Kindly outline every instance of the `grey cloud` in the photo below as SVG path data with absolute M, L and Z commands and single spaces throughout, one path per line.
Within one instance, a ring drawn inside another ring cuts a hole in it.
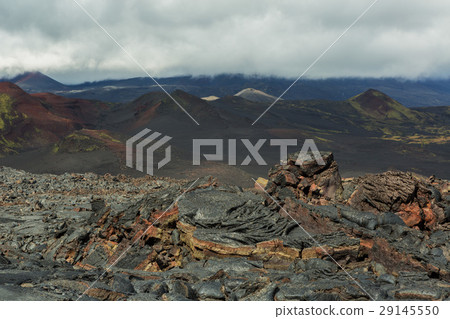
M 296 77 L 370 4 L 372 0 L 236 1 L 208 1 L 204 0 L 190 1 L 104 1 L 79 1 L 143 65 L 152 75 L 159 76 L 193 74 L 242 73 Z M 13 3 L 0 2 L 0 77 L 30 70 L 38 70 L 51 74 L 61 81 L 72 82 L 113 77 L 144 76 L 143 72 L 70 0 L 27 1 L 20 0 Z M 307 75 L 313 77 L 358 76 L 398 76 L 412 78 L 422 76 L 447 76 L 450 69 L 450 39 L 447 34 L 450 29 L 450 2 L 443 0 L 428 2 L 417 0 L 380 0 L 356 26 L 349 31 Z

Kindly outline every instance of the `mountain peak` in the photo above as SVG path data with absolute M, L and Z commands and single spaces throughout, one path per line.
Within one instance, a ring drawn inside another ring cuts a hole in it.
M 363 93 L 364 94 L 380 94 L 384 95 L 388 96 L 387 95 L 380 91 L 376 89 L 370 88 Z
M 368 90 L 349 99 L 351 101 L 364 105 L 364 108 L 369 109 L 378 109 L 381 111 L 385 111 L 394 107 L 398 107 L 407 108 L 384 93 L 378 90 L 374 89 L 368 89 Z
M 416 113 L 382 92 L 374 89 L 368 89 L 368 90 L 349 99 L 349 103 L 359 112 L 364 116 L 380 120 L 385 120 L 389 119 L 398 120 L 402 120 L 419 121 Z
M 246 88 L 234 95 L 240 97 L 241 97 L 254 102 L 265 102 L 270 103 L 276 100 L 277 98 L 262 91 L 252 88 Z
M 10 80 L 13 82 L 24 90 L 30 93 L 53 91 L 65 90 L 66 86 L 61 83 L 42 73 L 37 71 L 38 72 L 26 72 L 22 74 L 17 76 Z
M 179 124 L 174 125 L 174 120 L 182 123 L 186 123 L 191 126 L 193 122 L 189 119 L 189 115 L 200 122 L 203 126 L 212 125 L 218 127 L 224 127 L 223 120 L 221 119 L 217 110 L 201 98 L 178 89 L 171 92 L 171 97 L 167 96 L 164 92 L 158 91 L 149 92 L 131 102 L 126 105 L 126 109 L 134 110 L 132 129 L 140 128 L 145 126 L 152 122 L 153 127 L 160 125 L 164 126 L 168 124 L 178 126 Z
M 385 99 L 394 101 L 391 97 L 384 93 L 376 89 L 373 89 L 371 88 L 359 95 L 362 96 L 371 97 L 381 99 Z
M 11 79 L 11 81 L 18 85 L 23 82 L 27 82 L 27 81 L 40 79 L 40 80 L 48 78 L 48 79 L 52 79 L 50 78 L 38 71 L 35 72 L 26 72 L 18 75 Z

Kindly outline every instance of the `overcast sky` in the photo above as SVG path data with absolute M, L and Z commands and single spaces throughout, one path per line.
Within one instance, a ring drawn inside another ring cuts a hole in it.
M 221 73 L 239 73 L 298 77 L 374 0 L 294 0 L 290 1 L 254 0 L 150 0 L 146 1 L 78 0 L 129 52 L 152 76 L 192 75 L 211 75 Z M 26 0 L 8 1 L 0 0 L 0 78 L 27 71 L 40 71 L 66 83 L 71 83 L 108 78 L 122 78 L 145 75 L 121 49 L 71 0 Z M 311 78 L 355 76 L 385 77 L 390 76 L 411 78 L 422 77 L 449 77 L 450 71 L 450 0 L 380 0 L 306 75 Z

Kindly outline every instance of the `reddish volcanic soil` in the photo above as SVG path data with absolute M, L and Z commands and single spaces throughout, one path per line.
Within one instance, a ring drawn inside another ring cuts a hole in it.
M 78 99 L 67 98 L 48 93 L 28 94 L 16 85 L 9 82 L 2 82 L 0 85 L 0 93 L 9 95 L 13 100 L 13 106 L 15 110 L 25 115 L 25 117 L 20 124 L 15 125 L 9 133 L 10 137 L 20 138 L 24 139 L 32 146 L 53 143 L 62 137 L 74 131 L 84 128 L 92 128 L 94 123 L 98 123 L 99 117 L 102 111 L 108 108 L 106 104 L 94 101 Z
M 155 115 L 156 111 L 161 104 L 161 100 L 159 102 L 152 106 L 148 108 L 147 107 L 146 105 L 140 105 L 140 106 L 136 108 L 136 114 L 140 114 L 138 118 L 133 126 L 133 128 L 138 128 L 143 126 L 156 116 Z
M 64 97 L 48 93 L 38 93 L 30 95 L 37 98 L 42 102 L 41 103 L 50 108 L 51 112 L 58 116 L 66 118 L 74 122 L 86 125 L 93 125 L 97 123 L 100 112 L 108 109 L 107 105 L 103 103 L 94 101 Z

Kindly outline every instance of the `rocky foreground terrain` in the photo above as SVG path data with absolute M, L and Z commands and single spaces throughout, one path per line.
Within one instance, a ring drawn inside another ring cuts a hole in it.
M 295 165 L 295 155 L 285 164 L 272 168 L 267 179 L 258 179 L 254 189 L 244 189 L 234 186 L 221 185 L 212 177 L 201 178 L 195 182 L 148 177 L 135 179 L 129 177 L 91 174 L 37 175 L 0 166 L 0 300 L 372 300 L 450 300 L 450 182 L 431 177 L 426 178 L 408 173 L 395 171 L 342 180 L 332 154 L 323 154 L 326 166 L 318 166 L 312 161 L 300 166 Z

